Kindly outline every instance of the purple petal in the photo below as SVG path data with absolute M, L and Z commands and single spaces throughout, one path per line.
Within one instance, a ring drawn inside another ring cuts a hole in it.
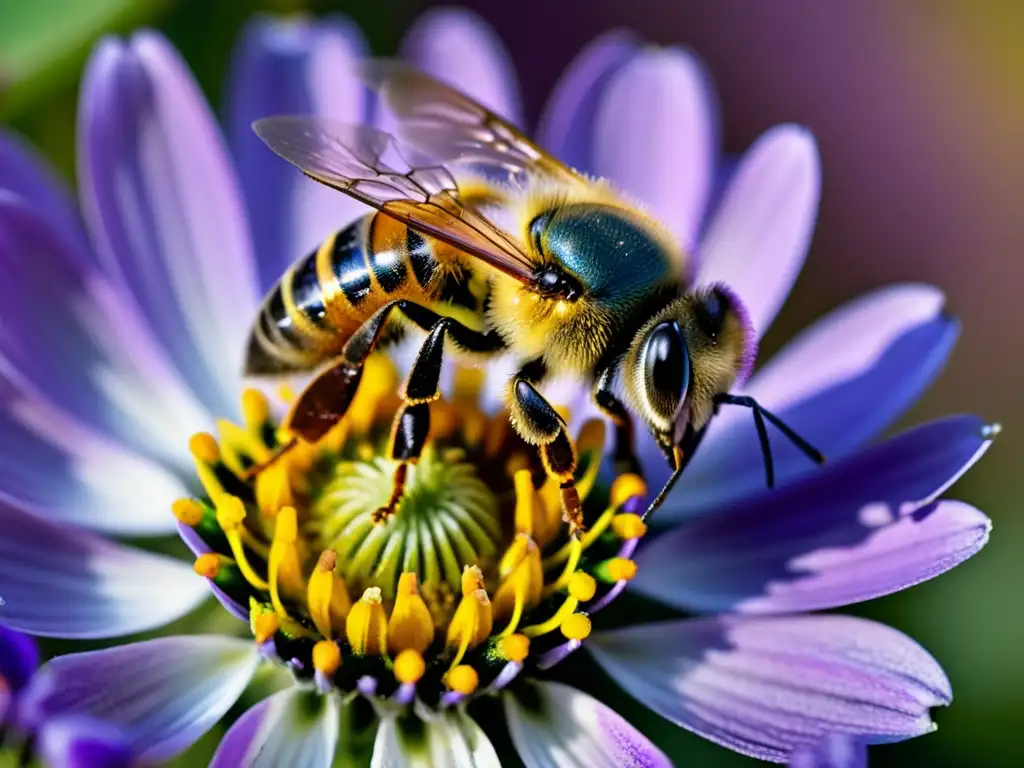
M 79 116 L 79 171 L 85 215 L 101 256 L 128 288 L 179 372 L 211 413 L 234 414 L 247 332 L 258 301 L 252 249 L 241 194 L 218 129 L 189 71 L 173 48 L 155 32 L 140 32 L 126 42 L 108 39 L 98 46 L 85 73 Z
M 951 702 L 950 682 L 934 659 L 910 638 L 886 626 L 853 617 L 832 615 L 750 619 L 723 617 L 642 625 L 592 635 L 586 646 L 608 674 L 639 701 L 667 719 L 724 746 L 761 759 L 784 762 L 794 748 L 815 744 L 831 733 L 855 735 L 870 743 L 898 741 L 935 730 L 928 709 Z
M 796 749 L 790 757 L 788 764 L 791 768 L 867 768 L 867 750 L 865 745 L 858 740 L 842 734 L 830 734 L 816 744 L 802 746 Z
M 138 316 L 133 312 L 131 298 L 114 287 L 92 264 L 89 254 L 63 237 L 53 225 L 27 207 L 24 201 L 0 190 L 0 269 L 5 277 L 0 283 L 0 303 L 4 308 L 4 322 L 0 328 L 0 359 L 4 376 L 20 390 L 52 404 L 153 458 L 188 467 L 187 440 L 193 431 L 206 427 L 209 421 Z
M 355 74 L 354 63 L 365 54 L 365 44 L 357 27 L 343 18 L 323 24 L 304 19 L 282 19 L 260 16 L 247 23 L 235 50 L 229 86 L 228 135 L 239 172 L 252 226 L 261 287 L 266 292 L 293 262 L 317 246 L 324 238 L 368 209 L 358 202 L 307 178 L 268 149 L 250 127 L 254 119 L 274 115 L 313 115 L 354 123 L 367 122 L 368 93 Z
M 520 757 L 528 768 L 593 768 L 608 766 L 630 766 L 634 768 L 671 768 L 672 763 L 662 752 L 625 719 L 597 699 L 561 683 L 537 682 L 529 689 L 533 695 L 521 699 L 511 694 L 504 697 L 509 731 Z
M 596 116 L 594 143 L 594 167 L 597 174 L 610 179 L 621 189 L 649 207 L 654 215 L 669 228 L 684 248 L 692 251 L 709 192 L 717 151 L 717 133 L 714 109 L 715 98 L 703 66 L 693 54 L 681 49 L 644 49 L 633 57 L 611 80 Z
M 642 549 L 637 559 L 639 570 L 630 587 L 669 604 L 694 610 L 769 613 L 805 611 L 846 605 L 893 592 L 943 573 L 977 552 L 987 542 L 991 523 L 982 513 L 962 503 L 935 500 L 988 450 L 993 432 L 975 417 L 963 416 L 936 421 L 891 439 L 848 459 L 821 468 L 800 481 L 685 523 Z
M 769 130 L 760 137 L 744 156 L 720 205 L 701 241 L 697 284 L 725 283 L 736 292 L 746 305 L 758 336 L 763 335 L 788 295 L 805 259 L 817 213 L 820 188 L 820 163 L 816 142 L 806 129 L 791 125 L 782 125 Z
M 744 391 L 777 415 L 832 460 L 844 459 L 878 436 L 913 404 L 941 371 L 958 337 L 959 323 L 942 312 L 943 296 L 936 288 L 922 285 L 901 285 L 884 288 L 842 306 L 798 336 L 756 374 Z M 663 519 L 714 511 L 765 489 L 764 462 L 750 412 L 743 408 L 726 409 L 717 417 L 678 490 L 665 505 Z M 815 471 L 815 465 L 779 432 L 771 435 L 777 485 Z
M 178 475 L 100 434 L 44 401 L 24 396 L 0 379 L 0 457 L 0 501 L 12 503 L 39 516 L 106 532 L 133 535 L 161 535 L 174 530 L 175 522 L 169 511 L 172 501 L 189 493 Z
M 214 725 L 237 700 L 260 662 L 254 642 L 221 636 L 189 636 L 164 638 L 106 649 L 57 657 L 46 664 L 26 690 L 23 699 L 23 716 L 30 727 L 58 714 L 83 715 L 108 722 L 120 731 L 132 752 L 143 763 L 162 762 L 183 751 Z
M 0 587 L 4 601 L 0 621 L 4 626 L 42 636 L 72 638 L 114 637 L 159 627 L 194 609 L 208 596 L 204 581 L 182 562 L 110 542 L 87 532 L 38 519 L 0 502 Z
M 235 768 L 239 766 L 300 766 L 304 768 L 330 768 L 334 759 L 339 729 L 339 702 L 336 696 L 323 696 L 314 691 L 291 687 L 274 694 L 251 708 L 234 723 L 221 742 L 209 768 Z
M 401 48 L 403 57 L 427 73 L 453 85 L 514 124 L 522 125 L 523 117 L 515 71 L 505 46 L 492 28 L 477 13 L 455 8 L 443 8 L 429 11 L 420 16 L 403 41 Z
M 21 690 L 31 677 L 39 665 L 40 659 L 38 647 L 34 639 L 28 635 L 0 626 L 0 689 L 7 689 L 16 693 Z M 0 715 L 0 723 L 4 719 Z
M 594 166 L 594 130 L 600 105 L 612 78 L 633 56 L 638 48 L 638 41 L 632 33 L 615 29 L 594 39 L 577 54 L 554 87 L 547 101 L 537 129 L 538 144 L 570 166 L 590 174 L 596 173 Z
M 55 718 L 46 722 L 40 730 L 37 743 L 39 753 L 49 768 L 129 768 L 133 765 L 132 754 L 119 730 L 107 723 L 86 717 L 71 716 Z
M 0 131 L 0 188 L 16 195 L 32 210 L 42 217 L 72 246 L 88 252 L 88 246 L 78 213 L 73 201 L 63 183 L 59 181 L 33 149 L 18 136 L 4 131 Z

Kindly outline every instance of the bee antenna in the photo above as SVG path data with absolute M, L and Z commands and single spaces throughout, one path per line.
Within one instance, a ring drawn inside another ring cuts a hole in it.
M 815 463 L 820 464 L 825 462 L 824 455 L 798 434 L 780 418 L 763 407 L 751 396 L 722 393 L 715 397 L 715 405 L 734 405 L 751 408 L 765 465 L 767 484 L 769 488 L 774 487 L 774 463 L 765 421 L 770 423 L 786 436 L 796 447 Z
M 658 508 L 681 476 L 684 468 L 683 464 L 679 464 L 669 479 L 641 517 L 641 520 L 646 521 L 649 515 Z

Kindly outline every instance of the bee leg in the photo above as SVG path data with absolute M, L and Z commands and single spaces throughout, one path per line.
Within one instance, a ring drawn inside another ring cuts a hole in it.
M 404 314 L 418 324 L 422 321 L 433 320 L 432 324 L 400 393 L 403 403 L 393 422 L 389 457 L 400 462 L 395 472 L 393 489 L 388 502 L 374 513 L 374 522 L 384 522 L 393 514 L 402 498 L 410 466 L 419 460 L 430 431 L 430 403 L 440 397 L 440 382 L 446 337 L 450 336 L 461 347 L 485 351 L 501 341 L 491 335 L 474 331 L 451 318 L 439 316 L 421 305 L 401 306 Z
M 539 446 L 542 461 L 548 476 L 556 479 L 559 483 L 564 518 L 570 527 L 570 535 L 580 536 L 584 529 L 581 501 L 575 485 L 576 453 L 563 419 L 520 370 L 512 383 L 512 418 L 515 429 L 526 442 Z
M 615 428 L 614 464 L 618 474 L 634 474 L 642 478 L 643 474 L 642 467 L 635 453 L 634 428 L 632 416 L 626 407 L 612 391 L 613 369 L 609 368 L 601 372 L 596 379 L 592 393 L 593 400 L 601 412 L 612 421 Z

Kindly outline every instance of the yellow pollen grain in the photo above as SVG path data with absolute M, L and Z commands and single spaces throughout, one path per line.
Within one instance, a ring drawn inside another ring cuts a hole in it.
M 405 684 L 414 684 L 418 682 L 426 672 L 426 666 L 423 657 L 419 652 L 411 649 L 407 649 L 399 653 L 395 660 L 393 669 L 396 680 L 400 683 Z
M 430 611 L 418 591 L 416 573 L 402 573 L 397 586 L 396 597 L 388 625 L 388 646 L 392 652 L 410 649 L 422 653 L 433 643 L 435 629 Z
M 250 429 L 259 429 L 266 423 L 269 417 L 269 404 L 263 393 L 253 388 L 247 388 L 243 392 L 241 397 L 243 420 Z
M 597 585 L 595 579 L 587 573 L 578 571 L 570 577 L 568 584 L 568 590 L 570 595 L 581 602 L 586 602 L 593 598 L 596 592 Z
M 633 579 L 637 572 L 637 566 L 635 562 L 631 560 L 623 558 L 613 558 L 605 562 L 605 570 L 611 580 L 616 581 L 629 581 Z
M 213 465 L 219 462 L 220 458 L 220 450 L 217 442 L 213 435 L 203 432 L 194 434 L 190 439 L 189 444 L 189 451 L 195 459 L 209 465 Z
M 591 634 L 591 623 L 589 617 L 585 614 L 581 613 L 577 613 L 570 616 L 561 624 L 560 629 L 562 633 L 567 639 L 581 641 L 586 639 Z
M 312 652 L 312 662 L 315 670 L 320 672 L 327 677 L 332 677 L 341 665 L 341 653 L 337 644 L 329 640 L 321 640 L 314 645 Z
M 346 623 L 346 637 L 354 653 L 361 655 L 384 655 L 387 651 L 387 617 L 382 602 L 381 590 L 377 587 L 370 587 L 365 590 L 360 600 L 351 608 Z
M 503 638 L 502 639 L 499 646 L 499 651 L 503 657 L 513 662 L 521 663 L 528 657 L 530 646 L 530 639 L 522 634 L 513 634 Z
M 646 533 L 648 528 L 639 515 L 630 513 L 623 513 L 615 515 L 612 521 L 611 526 L 614 533 L 620 538 L 626 540 L 634 539 L 643 537 Z
M 251 628 L 257 643 L 261 644 L 271 639 L 280 628 L 281 624 L 280 620 L 276 613 L 270 612 L 262 612 L 251 618 Z
M 176 499 L 172 504 L 172 513 L 178 521 L 187 526 L 193 527 L 199 524 L 202 520 L 204 516 L 204 512 L 203 508 L 196 500 L 188 498 Z
M 613 482 L 610 494 L 610 505 L 618 510 L 625 502 L 634 497 L 642 497 L 647 495 L 648 489 L 646 483 L 639 475 L 629 473 L 618 476 Z
M 196 560 L 193 567 L 195 573 L 203 577 L 211 580 L 215 579 L 219 572 L 221 564 L 221 556 L 215 553 L 206 553 L 199 556 Z
M 466 695 L 472 694 L 477 688 L 479 684 L 479 676 L 475 669 L 468 665 L 460 665 L 451 669 L 446 676 L 446 684 L 454 691 Z

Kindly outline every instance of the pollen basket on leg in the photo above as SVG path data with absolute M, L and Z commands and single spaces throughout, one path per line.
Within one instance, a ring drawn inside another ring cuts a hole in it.
M 636 476 L 621 476 L 610 487 L 598 480 L 604 445 L 603 425 L 590 421 L 571 441 L 578 458 L 574 478 L 585 525 L 565 523 L 563 482 L 548 473 L 541 449 L 523 441 L 509 425 L 509 413 L 487 414 L 478 406 L 476 377 L 459 375 L 454 401 L 439 398 L 430 402 L 430 426 L 416 457 L 394 460 L 394 423 L 405 407 L 391 362 L 376 354 L 367 360 L 360 387 L 346 416 L 314 445 L 298 440 L 281 425 L 278 406 L 253 389 L 243 394 L 243 423 L 220 422 L 218 436 L 195 435 L 190 445 L 204 496 L 180 500 L 172 507 L 184 539 L 197 555 L 196 573 L 208 579 L 215 594 L 235 615 L 246 616 L 264 657 L 289 666 L 295 676 L 313 682 L 321 691 L 342 690 L 406 705 L 417 699 L 437 708 L 501 689 L 526 667 L 541 670 L 575 650 L 590 632 L 590 616 L 610 601 L 635 574 L 631 549 L 646 530 L 637 516 L 646 488 Z

